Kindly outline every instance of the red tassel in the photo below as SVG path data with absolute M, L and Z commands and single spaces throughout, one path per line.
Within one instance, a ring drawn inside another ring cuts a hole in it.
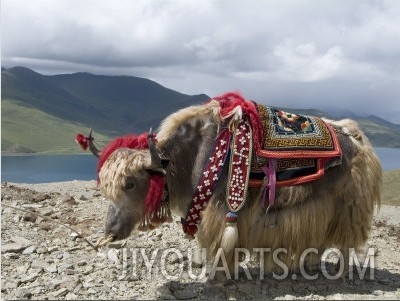
M 83 150 L 86 150 L 88 146 L 88 138 L 84 136 L 85 135 L 79 133 L 79 134 L 76 135 L 75 142 L 80 145 Z
M 164 222 L 170 222 L 171 218 L 170 214 L 169 207 L 165 208 L 166 204 L 162 204 L 164 190 L 165 180 L 164 175 L 160 173 L 155 173 L 151 175 L 150 180 L 148 192 L 146 197 L 145 202 L 143 213 L 141 229 L 144 230 L 152 229 L 156 226 Z
M 156 173 L 151 175 L 150 180 L 149 189 L 145 200 L 145 204 L 144 211 L 147 213 L 157 212 L 160 206 L 161 202 L 162 195 L 164 190 L 164 176 L 161 174 Z

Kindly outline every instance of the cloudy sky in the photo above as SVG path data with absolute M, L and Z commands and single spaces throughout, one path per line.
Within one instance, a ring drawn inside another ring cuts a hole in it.
M 131 75 L 152 79 L 167 87 L 189 94 L 205 93 L 213 97 L 228 91 L 240 91 L 244 97 L 273 106 L 283 106 L 295 108 L 328 108 L 347 109 L 364 114 L 377 114 L 400 122 L 400 1 L 370 0 L 334 1 L 306 0 L 134 0 L 1 0 L 2 67 L 26 66 L 44 74 L 67 73 L 82 71 L 98 74 Z

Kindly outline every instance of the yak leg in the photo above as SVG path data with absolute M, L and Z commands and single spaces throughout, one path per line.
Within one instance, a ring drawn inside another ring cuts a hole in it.
M 321 271 L 321 258 L 324 251 L 324 249 L 323 248 L 319 248 L 318 247 L 317 252 L 309 252 L 305 258 L 304 259 L 304 267 L 306 272 L 312 272 Z M 302 264 L 300 261 L 300 265 Z

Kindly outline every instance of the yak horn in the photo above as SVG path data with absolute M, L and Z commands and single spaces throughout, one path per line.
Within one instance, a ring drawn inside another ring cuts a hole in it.
M 152 132 L 152 128 L 150 128 L 148 135 L 148 139 L 149 147 L 151 158 L 151 163 L 153 167 L 158 168 L 162 167 L 161 160 L 156 148 L 154 139 L 154 135 Z
M 93 155 L 97 157 L 98 158 L 100 157 L 101 153 L 102 152 L 98 150 L 96 146 L 95 147 L 93 140 L 95 139 L 92 136 L 92 128 L 90 128 L 88 139 L 89 141 L 89 145 L 88 143 L 89 148 Z

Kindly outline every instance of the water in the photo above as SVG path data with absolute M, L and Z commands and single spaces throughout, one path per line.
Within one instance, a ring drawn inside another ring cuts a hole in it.
M 77 180 L 97 180 L 96 169 L 97 159 L 91 155 L 23 155 L 19 156 L 1 156 L 1 181 L 20 183 L 42 183 Z M 396 169 L 400 169 L 400 149 L 390 148 L 375 148 L 385 171 Z
M 1 156 L 1 182 L 31 183 L 43 183 L 64 181 L 77 180 L 97 180 L 96 170 L 97 158 L 92 155 L 20 155 L 16 156 Z
M 383 170 L 387 171 L 400 168 L 400 148 L 384 148 L 376 147 L 375 150 L 381 162 Z

